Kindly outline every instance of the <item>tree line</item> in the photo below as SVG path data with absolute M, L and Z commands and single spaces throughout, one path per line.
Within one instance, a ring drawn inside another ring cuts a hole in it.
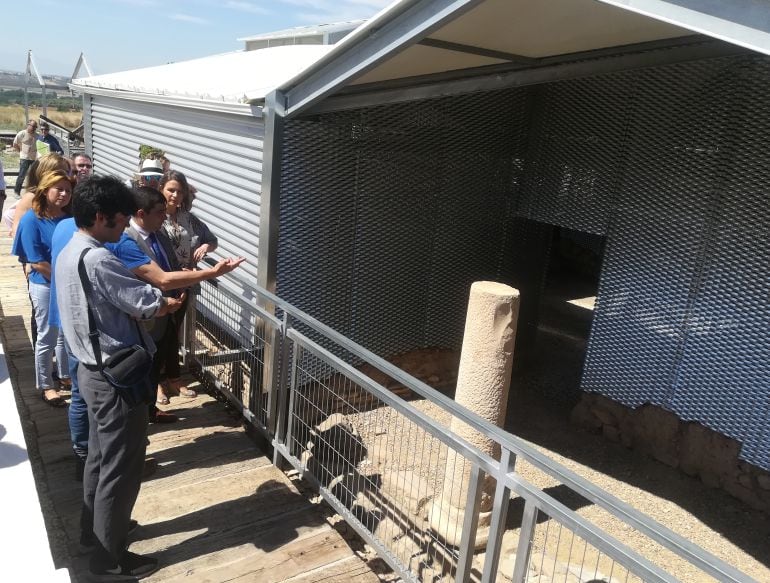
M 51 92 L 46 94 L 47 105 L 61 111 L 78 111 L 82 110 L 82 100 L 78 97 L 60 97 L 55 93 Z M 5 90 L 0 90 L 0 106 L 13 105 L 24 105 L 24 93 L 23 89 L 7 89 Z M 32 107 L 42 107 L 42 93 L 30 91 L 28 94 L 29 104 Z

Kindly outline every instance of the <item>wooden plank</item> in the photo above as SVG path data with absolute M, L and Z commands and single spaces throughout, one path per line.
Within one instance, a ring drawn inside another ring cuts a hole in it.
M 299 513 L 292 513 L 271 524 L 257 530 L 236 529 L 219 535 L 215 544 L 221 547 L 217 557 L 198 553 L 201 548 L 195 547 L 202 540 L 185 542 L 183 554 L 167 555 L 175 557 L 173 566 L 165 568 L 150 580 L 165 581 L 180 581 L 184 578 L 193 577 L 195 581 L 206 582 L 227 581 L 247 576 L 252 581 L 268 583 L 276 582 L 339 560 L 350 555 L 351 551 L 337 533 L 326 524 L 320 529 L 306 524 L 306 517 Z M 209 539 L 208 548 L 213 544 Z
M 172 397 L 170 406 L 162 407 L 179 415 L 179 422 L 167 425 L 150 425 L 148 453 L 159 464 L 155 473 L 144 480 L 133 515 L 142 524 L 131 545 L 131 551 L 157 555 L 163 568 L 147 581 L 216 581 L 231 580 L 276 582 L 290 579 L 299 583 L 322 580 L 373 583 L 378 579 L 329 524 L 331 512 L 327 506 L 311 503 L 283 472 L 279 471 L 245 434 L 240 417 L 234 417 L 215 399 L 203 393 L 196 398 Z M 66 409 L 53 409 L 40 401 L 35 382 L 29 325 L 30 304 L 20 265 L 6 254 L 10 243 L 0 238 L 0 324 L 14 389 L 21 395 L 20 410 L 32 437 L 28 443 L 56 567 L 69 567 L 74 581 L 84 579 L 88 558 L 78 554 L 79 522 L 83 486 L 74 480 L 74 460 L 70 445 Z
M 366 562 L 356 556 L 348 556 L 341 560 L 298 575 L 285 580 L 289 583 L 316 583 L 321 581 L 325 583 L 381 583 L 384 581 L 397 581 L 397 578 L 380 579 Z M 248 581 L 250 580 L 241 578 L 233 581 Z

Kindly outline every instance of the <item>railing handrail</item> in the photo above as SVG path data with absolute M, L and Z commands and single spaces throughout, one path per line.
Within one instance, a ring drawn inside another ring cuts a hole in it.
M 641 512 L 540 452 L 534 445 L 489 422 L 423 382 L 402 370 L 281 298 L 257 285 L 249 288 L 268 304 L 264 308 L 270 312 L 270 304 L 281 309 L 292 318 L 312 328 L 351 354 L 360 358 L 429 401 L 434 402 L 473 428 L 498 441 L 501 445 L 559 481 L 587 499 L 678 555 L 688 560 L 706 573 L 722 581 L 738 583 L 756 583 L 755 580 Z M 226 287 L 227 293 L 234 294 L 232 290 Z
M 491 475 L 497 475 L 500 467 L 499 461 L 475 447 L 467 441 L 453 433 L 449 428 L 424 415 L 418 409 L 350 365 L 295 329 L 289 329 L 287 336 L 309 350 L 317 357 L 335 367 L 350 380 L 365 388 L 383 402 L 401 413 L 444 444 L 458 452 Z

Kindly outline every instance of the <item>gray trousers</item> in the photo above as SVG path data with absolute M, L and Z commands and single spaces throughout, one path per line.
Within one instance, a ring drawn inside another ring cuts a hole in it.
M 84 500 L 81 527 L 86 534 L 92 530 L 104 550 L 117 562 L 126 549 L 129 521 L 140 487 L 147 441 L 148 410 L 146 405 L 141 404 L 132 408 L 121 398 L 118 392 L 104 380 L 100 373 L 81 365 L 78 369 L 79 390 L 88 408 L 89 430 L 88 453 L 83 480 Z

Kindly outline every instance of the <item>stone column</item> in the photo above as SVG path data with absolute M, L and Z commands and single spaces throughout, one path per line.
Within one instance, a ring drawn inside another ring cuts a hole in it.
M 500 282 L 474 282 L 471 288 L 459 368 L 455 401 L 492 423 L 501 426 L 505 416 L 510 383 L 516 329 L 519 307 L 519 291 Z M 445 477 L 441 495 L 434 501 L 429 513 L 429 521 L 433 530 L 450 545 L 459 546 L 467 496 L 471 464 L 450 450 L 445 467 Z M 493 440 L 481 434 L 458 419 L 452 418 L 451 430 L 482 451 L 499 459 L 501 450 Z M 483 486 L 481 513 L 476 539 L 476 548 L 486 545 L 488 533 L 495 482 L 487 477 Z

